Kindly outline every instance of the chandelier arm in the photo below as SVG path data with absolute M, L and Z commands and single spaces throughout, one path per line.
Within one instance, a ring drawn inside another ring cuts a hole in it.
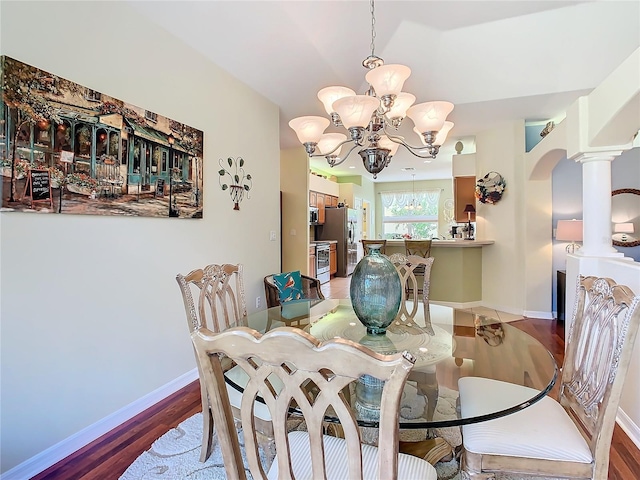
M 414 146 L 410 145 L 404 141 L 402 137 L 395 135 L 389 133 L 386 129 L 386 124 L 383 131 L 392 142 L 399 144 L 405 147 L 410 153 L 419 158 L 425 159 L 428 158 L 435 158 L 438 152 L 437 151 L 436 146 L 423 145 L 421 146 Z M 427 148 L 429 152 L 428 155 L 422 155 L 413 150 L 423 150 Z
M 326 156 L 328 162 L 331 168 L 339 165 L 343 163 L 349 156 L 352 151 L 356 148 L 356 147 L 361 146 L 356 143 L 355 143 L 343 158 L 338 161 L 337 157 L 333 157 L 329 155 Z
M 347 139 L 337 145 L 334 149 L 329 152 L 325 153 L 312 154 L 308 156 L 311 157 L 315 157 L 328 156 L 332 154 L 338 150 L 344 145 L 347 143 L 354 141 L 353 139 Z M 356 144 L 352 149 L 355 148 Z

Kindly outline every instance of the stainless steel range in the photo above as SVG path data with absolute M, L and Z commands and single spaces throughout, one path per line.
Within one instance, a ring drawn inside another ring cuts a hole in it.
M 330 281 L 330 245 L 327 243 L 316 243 L 316 276 L 322 285 L 323 284 Z

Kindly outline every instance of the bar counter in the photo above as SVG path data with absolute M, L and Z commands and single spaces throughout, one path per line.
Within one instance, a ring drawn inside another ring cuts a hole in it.
M 431 273 L 430 298 L 435 301 L 443 302 L 450 305 L 460 307 L 477 305 L 482 299 L 482 248 L 489 248 L 495 241 L 485 240 L 432 240 L 431 255 L 435 259 Z M 385 254 L 390 255 L 394 253 L 405 253 L 404 240 L 387 240 Z

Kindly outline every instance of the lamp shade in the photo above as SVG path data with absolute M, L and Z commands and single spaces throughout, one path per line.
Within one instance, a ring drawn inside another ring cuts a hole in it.
M 434 145 L 442 146 L 447 138 L 448 134 L 453 127 L 454 123 L 449 121 L 445 121 L 442 127 L 438 132 L 433 142 L 433 146 Z
M 416 100 L 415 96 L 409 93 L 404 92 L 400 92 L 395 99 L 393 105 L 390 110 L 386 113 L 386 117 L 390 119 L 399 118 L 404 118 L 408 109 L 414 104 Z
M 434 101 L 414 105 L 407 110 L 407 115 L 414 123 L 419 132 L 423 133 L 431 131 L 439 131 L 442 127 L 449 113 L 453 110 L 454 106 L 452 103 L 443 101 Z
M 366 80 L 374 89 L 378 97 L 382 97 L 386 95 L 397 95 L 401 92 L 405 82 L 411 74 L 411 69 L 407 66 L 396 64 L 390 64 L 378 67 L 371 70 L 364 76 Z
M 389 149 L 390 151 L 389 156 L 391 156 L 395 155 L 397 151 L 400 146 L 400 144 L 395 142 L 391 140 L 385 135 L 386 136 L 381 136 L 377 143 L 379 147 Z
M 342 147 L 334 152 L 332 152 L 337 146 L 339 144 L 343 142 L 347 139 L 346 135 L 341 133 L 324 133 L 318 142 L 317 146 L 320 152 L 325 155 L 329 154 L 339 156 L 341 151 Z
M 557 224 L 556 237 L 557 240 L 564 241 L 574 242 L 583 240 L 583 224 L 582 220 L 574 220 L 559 220 Z
M 378 98 L 366 95 L 355 95 L 338 99 L 333 104 L 333 109 L 340 117 L 345 128 L 360 127 L 364 128 L 367 127 L 375 110 L 380 106 L 380 102 Z
M 344 97 L 356 95 L 355 91 L 347 87 L 339 86 L 330 86 L 322 89 L 318 92 L 317 97 L 323 104 L 327 113 L 330 114 L 334 112 L 333 103 L 337 100 Z
M 614 226 L 614 232 L 617 233 L 634 233 L 634 224 L 632 223 L 616 223 Z
M 476 211 L 475 207 L 471 204 L 468 204 L 465 206 L 464 213 L 475 213 Z
M 329 125 L 330 121 L 326 118 L 317 116 L 305 116 L 292 119 L 289 123 L 289 126 L 295 131 L 298 138 L 301 143 L 317 143 L 325 130 Z

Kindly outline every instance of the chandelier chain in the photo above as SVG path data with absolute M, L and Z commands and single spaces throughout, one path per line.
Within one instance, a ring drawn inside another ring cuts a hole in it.
M 375 55 L 375 39 L 376 35 L 375 26 L 375 11 L 374 0 L 370 1 L 371 23 L 371 56 L 374 57 Z

